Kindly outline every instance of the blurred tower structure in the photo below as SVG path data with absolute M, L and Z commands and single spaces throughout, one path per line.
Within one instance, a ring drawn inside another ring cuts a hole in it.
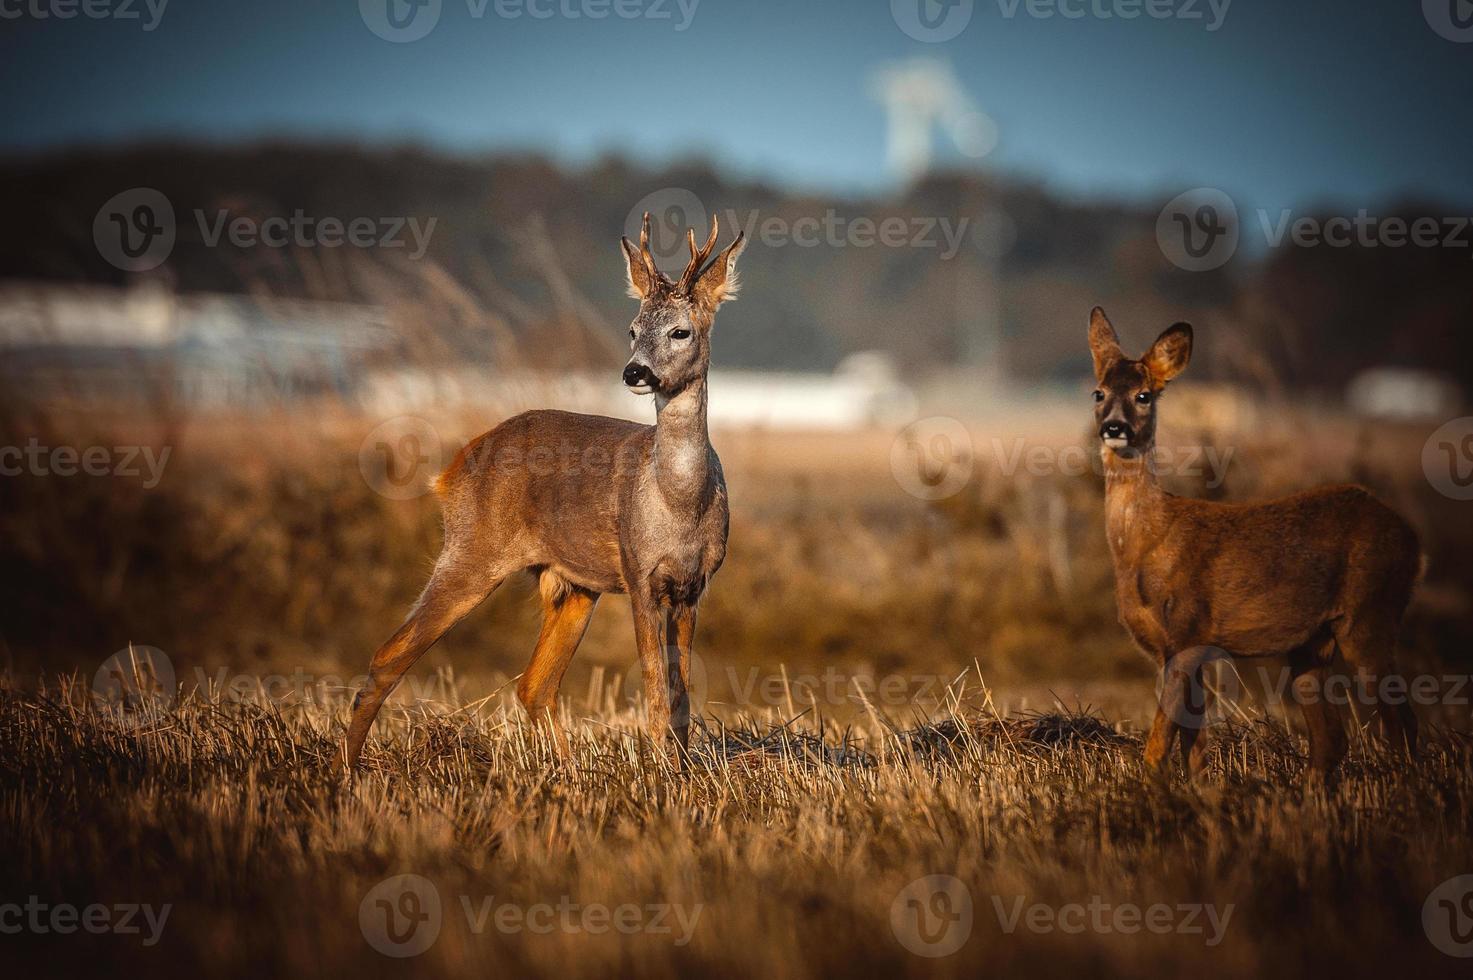
M 996 146 L 997 134 L 995 123 L 980 110 L 965 91 L 948 62 L 931 58 L 916 58 L 880 66 L 871 75 L 871 93 L 884 106 L 887 116 L 887 166 L 902 184 L 909 184 L 929 171 L 932 163 L 933 131 L 938 128 L 945 132 L 960 153 L 971 158 L 983 157 Z
M 870 76 L 870 93 L 885 109 L 887 122 L 886 167 L 903 188 L 912 185 L 932 170 L 938 129 L 965 156 L 978 160 L 997 146 L 997 127 L 967 93 L 948 62 L 924 57 L 881 65 Z M 956 354 L 973 378 L 980 373 L 986 382 L 1003 378 L 998 261 L 1002 253 L 996 246 L 994 229 L 1001 217 L 977 209 L 953 217 L 968 219 L 967 243 L 954 259 Z

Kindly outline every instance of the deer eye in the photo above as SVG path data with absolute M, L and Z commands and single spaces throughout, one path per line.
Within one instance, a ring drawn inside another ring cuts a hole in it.
M 1104 400 L 1105 396 L 1103 391 L 1098 389 L 1093 391 L 1093 398 L 1096 403 L 1100 403 Z
M 671 339 L 682 340 L 689 338 L 691 335 L 691 331 L 682 328 L 672 331 L 669 335 Z
M 1141 391 L 1136 396 L 1136 401 L 1141 404 L 1149 404 L 1153 398 L 1149 391 Z
M 636 331 L 631 328 L 629 332 L 630 339 L 636 339 Z

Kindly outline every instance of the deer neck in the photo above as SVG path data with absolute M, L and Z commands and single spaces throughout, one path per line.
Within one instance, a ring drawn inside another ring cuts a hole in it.
M 1106 528 L 1111 551 L 1117 563 L 1154 542 L 1160 535 L 1165 496 L 1157 476 L 1153 445 L 1133 455 L 1126 456 L 1102 446 L 1106 501 Z
M 704 374 L 672 396 L 656 395 L 657 415 L 654 448 L 655 479 L 662 495 L 671 506 L 698 509 L 710 495 L 710 446 L 707 422 L 707 381 Z

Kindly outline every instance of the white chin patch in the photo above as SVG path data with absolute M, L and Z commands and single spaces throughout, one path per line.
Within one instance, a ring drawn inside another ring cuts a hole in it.
M 1112 449 L 1121 449 L 1128 447 L 1128 440 L 1123 438 L 1107 438 L 1103 440 L 1105 446 Z
M 629 392 L 636 395 L 647 395 L 652 394 L 654 390 L 651 386 L 642 384 L 637 386 L 626 386 Z

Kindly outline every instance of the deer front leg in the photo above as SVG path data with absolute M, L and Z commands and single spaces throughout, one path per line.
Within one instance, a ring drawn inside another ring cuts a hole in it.
M 667 751 L 667 740 L 672 734 L 672 702 L 685 700 L 684 684 L 677 664 L 671 664 L 667 657 L 660 606 L 653 596 L 642 590 L 631 594 L 637 647 L 641 665 L 647 715 L 647 735 L 656 747 Z M 672 761 L 679 765 L 679 751 L 672 756 Z
M 1159 777 L 1166 777 L 1172 745 L 1179 742 L 1183 761 L 1190 776 L 1195 776 L 1204 765 L 1207 742 L 1204 730 L 1206 723 L 1206 702 L 1205 665 L 1217 655 L 1212 647 L 1197 647 L 1166 658 L 1163 664 L 1158 696 L 1158 707 L 1145 749 L 1145 763 Z
M 692 704 L 690 690 L 690 668 L 696 621 L 696 608 L 694 604 L 681 603 L 672 607 L 667 616 L 665 635 L 666 641 L 666 663 L 672 675 L 671 724 L 676 746 L 683 756 L 689 751 L 689 727 L 695 708 Z
M 1144 749 L 1144 762 L 1149 772 L 1156 778 L 1163 780 L 1168 776 L 1169 754 L 1177 735 L 1177 726 L 1170 719 L 1166 711 L 1158 706 Z

